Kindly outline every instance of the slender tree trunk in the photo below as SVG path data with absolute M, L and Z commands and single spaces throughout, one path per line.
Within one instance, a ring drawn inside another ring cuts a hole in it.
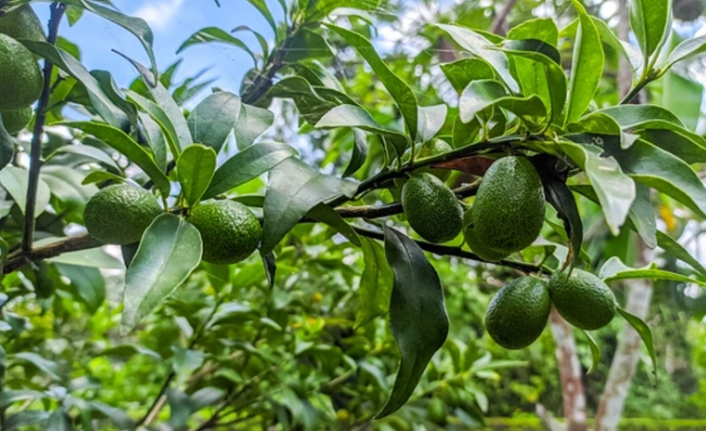
M 586 431 L 586 400 L 582 381 L 581 369 L 572 328 L 564 320 L 554 308 L 550 315 L 550 327 L 556 343 L 555 353 L 559 369 L 563 400 L 563 406 L 566 431 Z
M 632 71 L 631 66 L 627 60 L 621 56 L 619 63 L 619 67 L 617 77 L 617 81 L 618 99 L 621 100 L 630 90 L 632 86 Z M 627 0 L 618 0 L 618 13 L 619 17 L 618 32 L 618 36 L 620 40 L 627 41 L 629 36 L 629 18 L 628 13 Z

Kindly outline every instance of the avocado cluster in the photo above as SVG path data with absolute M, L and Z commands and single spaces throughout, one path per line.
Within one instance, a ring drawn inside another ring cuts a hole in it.
M 42 93 L 43 85 L 42 75 L 36 57 L 18 40 L 46 41 L 40 20 L 29 5 L 25 5 L 0 18 L 0 117 L 7 132 L 14 134 L 25 128 L 32 118 L 31 105 L 37 101 Z
M 505 285 L 493 298 L 487 310 L 485 319 L 487 331 L 493 340 L 504 348 L 513 350 L 526 348 L 539 338 L 547 323 L 552 304 L 563 318 L 575 327 L 585 330 L 596 330 L 604 327 L 612 321 L 617 307 L 614 294 L 602 280 L 591 273 L 577 269 L 570 271 L 559 271 L 553 274 L 547 282 L 537 277 L 529 276 L 518 278 Z

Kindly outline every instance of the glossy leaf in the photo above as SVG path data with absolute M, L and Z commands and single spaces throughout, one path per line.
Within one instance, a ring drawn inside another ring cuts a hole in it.
M 120 130 L 109 125 L 95 122 L 71 122 L 62 124 L 66 126 L 77 129 L 94 136 L 107 144 L 125 156 L 142 169 L 152 180 L 159 189 L 161 194 L 165 197 L 169 196 L 170 186 L 169 181 L 165 175 L 149 153 L 129 136 Z
M 137 114 L 142 127 L 143 133 L 152 151 L 155 161 L 163 172 L 166 172 L 168 153 L 167 145 L 161 126 L 147 114 L 141 112 Z
M 327 129 L 346 127 L 356 128 L 377 134 L 383 135 L 395 142 L 397 147 L 400 149 L 406 148 L 408 141 L 406 136 L 397 131 L 385 128 L 378 124 L 371 115 L 371 114 L 361 107 L 354 105 L 342 105 L 334 108 L 321 118 L 321 119 L 315 126 L 316 128 Z
M 177 172 L 180 183 L 182 187 L 182 193 L 187 203 L 191 206 L 196 205 L 206 191 L 210 184 L 215 172 L 217 155 L 213 148 L 207 147 L 203 145 L 195 144 L 186 148 L 181 154 L 177 162 Z
M 448 109 L 447 105 L 443 104 L 425 107 L 419 107 L 419 111 L 418 116 L 419 120 L 418 131 L 418 140 L 421 142 L 427 142 L 431 140 L 439 133 L 445 122 Z
M 164 110 L 158 105 L 152 101 L 134 92 L 130 91 L 128 94 L 128 98 L 133 102 L 152 119 L 152 121 L 158 125 L 162 132 L 163 136 L 166 140 L 170 151 L 174 158 L 178 158 L 180 150 L 180 145 L 177 138 L 177 132 L 173 124 Z
M 383 83 L 388 91 L 392 96 L 403 115 L 408 130 L 411 138 L 414 142 L 417 136 L 418 118 L 418 108 L 417 99 L 413 91 L 406 82 L 392 72 L 377 53 L 372 43 L 360 34 L 334 25 L 327 24 L 327 26 L 343 38 L 358 51 L 361 56 L 367 61 L 377 76 Z
M 260 254 L 267 255 L 300 220 L 313 208 L 320 203 L 341 195 L 352 197 L 357 189 L 357 184 L 319 173 L 298 159 L 294 158 L 288 158 L 277 166 L 270 174 L 264 205 L 264 216 L 263 235 Z
M 84 303 L 91 314 L 95 314 L 104 301 L 106 293 L 106 285 L 104 277 L 97 268 L 63 264 L 58 264 L 57 266 L 60 272 L 71 280 L 72 287 L 76 292 L 77 299 Z
M 357 246 L 361 247 L 361 239 L 352 226 L 341 217 L 334 209 L 327 205 L 322 204 L 318 204 L 307 213 L 307 216 L 313 219 L 323 223 L 333 228 L 337 231 L 352 243 Z
M 516 40 L 532 39 L 541 41 L 555 47 L 558 47 L 559 32 L 554 20 L 549 18 L 536 18 L 521 23 L 510 29 L 507 35 L 507 39 Z
M 275 34 L 277 34 L 277 24 L 272 15 L 265 1 L 266 0 L 246 0 L 259 11 L 269 24 Z
M 617 309 L 622 316 L 636 331 L 640 336 L 650 356 L 652 362 L 653 372 L 656 382 L 657 364 L 652 332 L 648 325 L 643 320 L 636 316 L 631 314 L 619 306 Z
M 668 71 L 662 79 L 663 86 L 662 97 L 662 105 L 680 118 L 680 119 L 689 130 L 696 131 L 701 114 L 702 96 L 705 90 L 703 85 L 674 71 Z
M 394 278 L 392 270 L 387 262 L 384 249 L 378 242 L 362 236 L 361 240 L 365 267 L 360 279 L 358 290 L 359 305 L 357 310 L 355 327 L 360 327 L 366 325 L 374 319 L 388 312 L 390 304 L 390 300 Z
M 304 78 L 297 76 L 292 76 L 284 78 L 278 82 L 271 88 L 270 93 L 273 97 L 286 98 L 292 99 L 296 105 L 301 116 L 312 125 L 316 125 L 327 112 L 339 105 L 320 96 L 314 88 Z
M 607 114 L 613 118 L 625 129 L 637 128 L 657 121 L 669 123 L 677 126 L 684 127 L 682 121 L 674 114 L 660 106 L 654 105 L 635 105 L 629 104 L 627 105 L 616 106 L 603 109 L 598 112 Z
M 354 142 L 353 151 L 349 162 L 343 174 L 343 178 L 349 177 L 353 175 L 364 165 L 367 158 L 368 152 L 367 139 L 365 134 L 362 130 L 353 129 L 354 138 Z
M 706 163 L 706 146 L 701 146 L 701 140 L 697 142 L 687 133 L 681 133 L 671 130 L 648 130 L 639 132 L 639 136 L 646 141 L 674 155 L 690 164 L 695 163 Z
M 390 303 L 390 325 L 401 355 L 401 361 L 392 392 L 384 408 L 375 418 L 382 418 L 393 413 L 405 404 L 411 396 L 431 359 L 444 343 L 448 334 L 449 322 L 445 307 L 443 290 L 437 273 L 417 244 L 405 235 L 391 228 L 385 227 L 385 254 L 394 274 L 394 281 Z
M 143 235 L 142 240 L 126 274 L 126 284 L 124 298 L 124 308 L 121 326 L 121 333 L 125 334 L 132 330 L 138 323 L 185 281 L 201 260 L 202 246 L 201 236 L 196 228 L 181 218 L 171 214 L 163 214 L 154 220 Z
M 88 173 L 85 177 L 82 182 L 83 185 L 103 183 L 109 181 L 113 181 L 119 183 L 125 182 L 125 178 L 111 173 L 106 171 L 99 170 Z
M 315 59 L 328 58 L 333 55 L 331 48 L 324 38 L 319 34 L 309 30 L 304 29 L 297 32 L 290 40 L 286 48 L 283 58 L 285 62 L 298 62 Z
M 210 95 L 197 105 L 190 114 L 187 123 L 191 133 L 194 142 L 210 147 L 218 153 L 233 131 L 239 118 L 242 104 L 239 97 L 229 92 L 218 92 Z
M 614 256 L 604 263 L 599 273 L 599 277 L 606 282 L 634 279 L 667 280 L 683 283 L 700 285 L 702 287 L 706 287 L 706 282 L 699 280 L 680 274 L 657 268 L 655 264 L 649 265 L 642 268 L 633 268 L 626 265 L 621 261 L 619 257 Z
M 666 39 L 671 28 L 671 1 L 667 0 L 634 0 L 630 2 L 629 13 L 630 22 L 631 26 L 645 59 L 651 57 L 662 45 Z
M 455 25 L 435 24 L 440 28 L 449 34 L 454 41 L 464 49 L 475 55 L 478 58 L 485 61 L 492 66 L 508 87 L 514 92 L 519 91 L 519 86 L 511 74 L 508 60 L 504 53 L 492 49 L 492 43 L 484 36 L 470 29 Z
M 122 172 L 122 170 L 111 156 L 98 148 L 87 145 L 66 145 L 59 148 L 53 153 L 47 157 L 47 161 L 51 160 L 52 157 L 58 154 L 62 154 L 66 153 L 79 155 L 91 159 L 104 165 L 110 168 L 117 172 Z
M 613 157 L 602 157 L 603 150 L 594 145 L 583 145 L 562 141 L 558 144 L 566 154 L 586 172 L 598 196 L 607 223 L 614 235 L 618 234 L 627 217 L 628 213 L 636 194 L 634 181 L 622 171 L 621 167 Z
M 9 194 L 15 202 L 24 215 L 27 201 L 27 192 L 29 180 L 29 171 L 12 166 L 7 166 L 0 171 L 0 184 Z M 50 188 L 41 178 L 38 183 L 35 218 L 42 214 L 49 203 L 51 196 Z
M 511 112 L 519 116 L 534 117 L 541 117 L 546 116 L 546 112 L 545 107 L 539 97 L 533 96 L 522 98 L 512 96 L 508 96 L 502 84 L 496 81 L 486 80 L 474 81 L 462 92 L 459 103 L 459 110 L 462 122 L 468 123 L 473 120 L 476 115 L 489 108 L 494 106 L 506 109 Z
M 239 149 L 243 150 L 253 144 L 257 138 L 263 134 L 274 122 L 274 115 L 268 110 L 249 105 L 243 104 L 241 107 L 237 123 L 235 129 L 236 142 Z
M 474 58 L 468 58 L 440 65 L 442 71 L 456 91 L 460 94 L 472 81 L 488 79 L 495 79 L 495 74 L 491 66 L 483 60 Z
M 650 248 L 655 248 L 657 245 L 657 231 L 655 211 L 651 200 L 649 187 L 639 182 L 636 185 L 636 197 L 630 209 L 629 216 L 636 230 L 645 243 Z
M 14 156 L 14 144 L 12 138 L 7 131 L 4 126 L 2 120 L 2 116 L 0 112 L 0 171 L 11 162 Z
M 230 33 L 217 27 L 207 27 L 199 30 L 190 36 L 177 50 L 176 54 L 179 54 L 188 48 L 195 45 L 216 42 L 231 45 L 241 49 L 248 53 L 252 58 L 254 62 L 257 62 L 257 58 L 248 46 L 240 39 L 231 35 Z
M 694 257 L 676 240 L 669 235 L 663 232 L 658 230 L 656 234 L 658 246 L 666 251 L 670 255 L 689 265 L 703 276 L 706 277 L 706 267 L 703 266 L 699 260 Z
M 251 146 L 241 151 L 226 161 L 215 173 L 207 190 L 203 195 L 203 199 L 208 199 L 226 192 L 259 176 L 271 170 L 288 158 L 297 154 L 293 148 L 287 145 L 278 143 L 264 143 Z
M 670 54 L 667 63 L 666 68 L 669 68 L 678 62 L 697 56 L 706 52 L 706 36 L 701 36 L 699 37 L 692 38 L 682 41 Z
M 587 372 L 587 374 L 590 374 L 600 365 L 601 355 L 600 347 L 598 345 L 596 341 L 591 334 L 587 331 L 582 331 L 586 337 L 591 351 L 592 357 L 592 363 Z
M 599 34 L 593 21 L 588 15 L 584 7 L 577 0 L 572 0 L 579 15 L 580 22 L 574 46 L 573 60 L 569 88 L 568 102 L 566 110 L 565 124 L 571 123 L 579 119 L 585 113 L 591 102 L 600 82 L 603 72 L 605 59 Z

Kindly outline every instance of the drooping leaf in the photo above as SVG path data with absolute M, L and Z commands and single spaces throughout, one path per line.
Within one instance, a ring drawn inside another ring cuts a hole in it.
M 143 318 L 151 312 L 182 283 L 199 264 L 202 252 L 202 241 L 198 230 L 180 217 L 170 214 L 164 214 L 157 217 L 144 233 L 137 252 L 126 273 L 126 284 L 124 298 L 124 308 L 121 326 L 121 333 L 125 334 L 132 330 Z
M 345 178 L 354 175 L 364 164 L 367 158 L 368 150 L 366 135 L 363 131 L 353 128 L 354 140 L 353 138 L 354 143 L 352 155 L 347 167 L 342 176 Z
M 63 406 L 53 412 L 49 417 L 45 426 L 43 429 L 46 431 L 73 431 L 74 429 L 72 421 Z
M 196 205 L 206 191 L 210 184 L 215 172 L 217 155 L 213 148 L 198 144 L 194 144 L 186 148 L 181 154 L 177 162 L 177 172 L 180 183 L 182 187 L 182 193 L 187 203 L 191 206 Z
M 502 84 L 496 81 L 488 80 L 479 80 L 472 83 L 462 91 L 459 103 L 459 110 L 462 122 L 468 123 L 473 120 L 477 114 L 493 106 L 503 108 L 519 116 L 534 117 L 542 117 L 546 116 L 545 106 L 539 97 L 533 96 L 522 98 L 507 95 Z
M 265 1 L 266 0 L 246 0 L 257 9 L 267 21 L 272 29 L 275 35 L 277 34 L 277 24 Z
M 361 247 L 361 239 L 357 233 L 350 224 L 347 223 L 334 209 L 327 205 L 323 204 L 318 204 L 307 213 L 307 216 L 313 219 L 323 223 L 333 228 L 355 245 Z
M 392 141 L 400 151 L 400 155 L 408 144 L 408 140 L 406 136 L 397 131 L 385 128 L 377 123 L 370 113 L 361 107 L 354 105 L 341 105 L 332 109 L 325 115 L 321 119 L 315 126 L 315 128 L 328 129 L 343 127 L 347 127 L 356 128 L 384 136 Z
M 268 110 L 254 106 L 243 104 L 241 107 L 237 123 L 235 129 L 236 142 L 239 149 L 243 150 L 253 144 L 257 138 L 263 134 L 274 122 L 274 114 Z
M 47 162 L 51 160 L 54 155 L 67 153 L 79 155 L 93 160 L 113 169 L 116 172 L 121 173 L 122 169 L 118 165 L 116 161 L 107 153 L 95 147 L 87 145 L 66 145 L 59 148 L 46 158 Z
M 671 9 L 671 1 L 667 0 L 635 0 L 630 2 L 629 9 L 629 16 L 631 26 L 645 59 L 644 64 L 648 63 L 647 59 L 660 48 L 665 41 L 671 28 L 671 22 L 672 18 Z
M 485 79 L 495 79 L 495 74 L 491 66 L 483 60 L 472 58 L 458 60 L 453 62 L 440 65 L 442 71 L 456 91 L 460 93 L 473 81 Z
M 587 331 L 582 331 L 586 337 L 592 354 L 592 363 L 587 372 L 587 374 L 590 374 L 600 365 L 601 355 L 600 347 L 598 345 L 596 341 L 591 334 Z
M 365 267 L 360 279 L 358 291 L 359 304 L 357 314 L 355 326 L 360 327 L 365 325 L 374 319 L 388 312 L 390 304 L 390 299 L 394 278 L 392 270 L 387 262 L 384 248 L 375 241 L 362 236 L 361 240 Z
M 179 48 L 175 54 L 179 54 L 186 49 L 192 46 L 200 44 L 217 42 L 232 45 L 243 50 L 249 54 L 255 63 L 257 63 L 257 58 L 248 46 L 240 39 L 231 35 L 230 33 L 217 27 L 207 27 L 199 30 L 190 36 Z
M 20 352 L 22 353 L 17 353 L 11 356 L 11 359 L 27 362 L 31 364 L 41 371 L 45 373 L 53 379 L 57 381 L 62 381 L 60 365 L 55 362 L 45 358 L 36 353 L 26 352 Z
M 685 40 L 678 45 L 674 49 L 670 54 L 665 68 L 669 68 L 678 62 L 694 57 L 706 52 L 706 36 L 699 36 L 701 37 L 690 38 Z
M 11 162 L 14 156 L 14 144 L 12 138 L 7 131 L 4 126 L 2 120 L 2 116 L 0 112 L 0 171 Z
M 566 154 L 586 172 L 598 196 L 607 223 L 614 235 L 618 234 L 627 217 L 628 213 L 636 194 L 635 185 L 631 178 L 624 173 L 619 164 L 613 157 L 602 157 L 603 150 L 594 145 L 582 145 L 562 140 L 559 145 Z
M 255 36 L 259 43 L 261 48 L 262 58 L 267 58 L 269 54 L 269 45 L 266 38 L 263 35 L 246 25 L 240 25 L 232 30 L 231 33 L 236 33 L 242 31 L 247 31 L 251 33 Z
M 87 122 L 75 122 L 63 123 L 66 127 L 74 128 L 96 137 L 127 157 L 131 161 L 141 168 L 150 178 L 158 188 L 163 197 L 169 196 L 170 187 L 169 180 L 148 152 L 128 135 L 122 131 L 109 125 L 95 122 Z
M 657 229 L 655 212 L 650 197 L 650 188 L 641 183 L 636 183 L 636 196 L 629 213 L 629 217 L 634 225 L 635 229 L 648 247 L 654 249 L 657 245 Z
M 291 147 L 287 145 L 278 143 L 261 143 L 246 148 L 227 160 L 215 173 L 207 190 L 203 196 L 205 200 L 226 192 L 271 170 L 288 158 L 297 155 L 296 151 Z
M 143 133 L 152 151 L 155 161 L 163 172 L 166 172 L 168 154 L 167 145 L 162 129 L 158 123 L 154 121 L 150 115 L 141 112 L 137 114 L 142 127 Z
M 704 86 L 698 82 L 681 75 L 674 71 L 668 71 L 662 79 L 663 84 L 662 99 L 662 106 L 678 116 L 688 129 L 692 131 L 696 131 L 699 121 L 701 112 L 702 98 L 704 91 Z
M 620 307 L 616 309 L 628 323 L 637 331 L 649 353 L 652 362 L 653 370 L 653 374 L 656 382 L 657 365 L 656 356 L 653 339 L 652 332 L 648 325 L 643 320 L 636 316 L 631 314 Z
M 592 16 L 590 16 L 598 32 L 603 43 L 611 47 L 628 61 L 631 67 L 633 75 L 640 69 L 643 63 L 643 58 L 642 54 L 638 48 L 626 41 L 619 39 L 615 32 L 611 29 L 607 23 L 600 18 Z M 567 38 L 575 38 L 579 27 L 580 20 L 578 18 L 560 32 L 560 37 Z
M 158 125 L 164 138 L 165 138 L 173 158 L 178 158 L 180 150 L 180 145 L 177 139 L 177 132 L 173 124 L 164 110 L 159 105 L 135 92 L 129 90 L 128 95 L 128 99 L 135 103 L 136 105 L 150 117 L 152 121 Z
M 360 34 L 331 24 L 327 24 L 328 27 L 345 39 L 348 43 L 352 45 L 367 62 L 392 96 L 403 115 L 408 131 L 413 142 L 417 138 L 418 116 L 418 108 L 417 99 L 413 91 L 407 83 L 390 70 L 377 53 L 372 43 Z
M 319 95 L 313 87 L 304 78 L 297 76 L 292 76 L 284 78 L 278 82 L 271 88 L 270 93 L 273 97 L 286 98 L 292 99 L 296 105 L 299 112 L 304 119 L 312 125 L 316 125 L 324 115 L 339 104 L 325 99 Z
M 357 189 L 357 184 L 322 174 L 295 158 L 288 158 L 272 170 L 268 183 L 264 206 L 264 216 L 263 235 L 260 254 L 267 255 L 300 220 L 313 208 L 320 203 L 342 195 L 352 197 Z
M 304 29 L 299 31 L 291 38 L 289 43 L 286 48 L 283 58 L 284 61 L 293 63 L 308 60 L 318 59 L 331 57 L 333 55 L 331 48 L 323 37 L 319 34 L 309 30 Z
M 424 107 L 419 107 L 419 111 L 418 116 L 419 120 L 418 131 L 418 140 L 421 142 L 427 142 L 434 138 L 444 125 L 448 109 L 446 104 Z
M 444 303 L 443 291 L 438 274 L 417 244 L 406 236 L 391 228 L 385 227 L 385 254 L 394 274 L 394 281 L 390 303 L 390 325 L 401 354 L 401 361 L 393 389 L 385 406 L 375 418 L 382 418 L 396 411 L 405 404 L 412 394 L 432 357 L 445 341 L 449 331 L 449 322 Z
M 654 264 L 641 268 L 633 268 L 626 265 L 621 261 L 619 257 L 614 256 L 604 263 L 599 272 L 599 277 L 606 282 L 635 279 L 666 280 L 690 284 L 696 284 L 702 287 L 706 287 L 706 282 L 680 274 L 665 270 L 659 269 Z
M 9 194 L 22 212 L 24 215 L 27 201 L 27 193 L 29 181 L 29 172 L 24 169 L 18 168 L 14 166 L 7 166 L 0 171 L 0 184 Z M 45 209 L 49 203 L 51 197 L 51 193 L 49 187 L 43 180 L 39 179 L 38 183 L 35 214 L 35 218 L 39 216 Z
M 95 268 L 63 264 L 58 264 L 57 266 L 60 272 L 71 280 L 71 285 L 75 290 L 79 300 L 85 304 L 91 314 L 94 314 L 102 304 L 105 299 L 106 289 L 105 279 L 99 270 Z
M 569 86 L 568 104 L 566 110 L 565 124 L 569 124 L 579 119 L 585 112 L 591 102 L 602 77 L 605 59 L 599 34 L 593 21 L 589 16 L 582 4 L 576 0 L 572 0 L 579 16 L 580 22 L 575 42 L 571 75 Z
M 187 122 L 194 142 L 213 148 L 217 154 L 233 132 L 239 117 L 242 104 L 239 97 L 229 92 L 218 92 L 212 94 L 198 104 L 190 114 Z

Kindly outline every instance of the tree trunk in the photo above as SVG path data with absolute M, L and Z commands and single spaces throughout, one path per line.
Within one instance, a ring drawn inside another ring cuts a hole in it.
M 630 63 L 624 57 L 620 56 L 617 80 L 618 100 L 622 99 L 630 90 L 632 86 L 632 71 Z M 627 0 L 618 0 L 618 13 L 619 17 L 618 32 L 618 36 L 620 40 L 627 41 L 629 37 L 629 18 L 628 13 Z
M 582 380 L 580 363 L 578 358 L 576 344 L 571 328 L 553 307 L 550 316 L 550 326 L 556 344 L 555 353 L 559 369 L 563 400 L 563 406 L 566 431 L 586 431 L 586 400 Z

